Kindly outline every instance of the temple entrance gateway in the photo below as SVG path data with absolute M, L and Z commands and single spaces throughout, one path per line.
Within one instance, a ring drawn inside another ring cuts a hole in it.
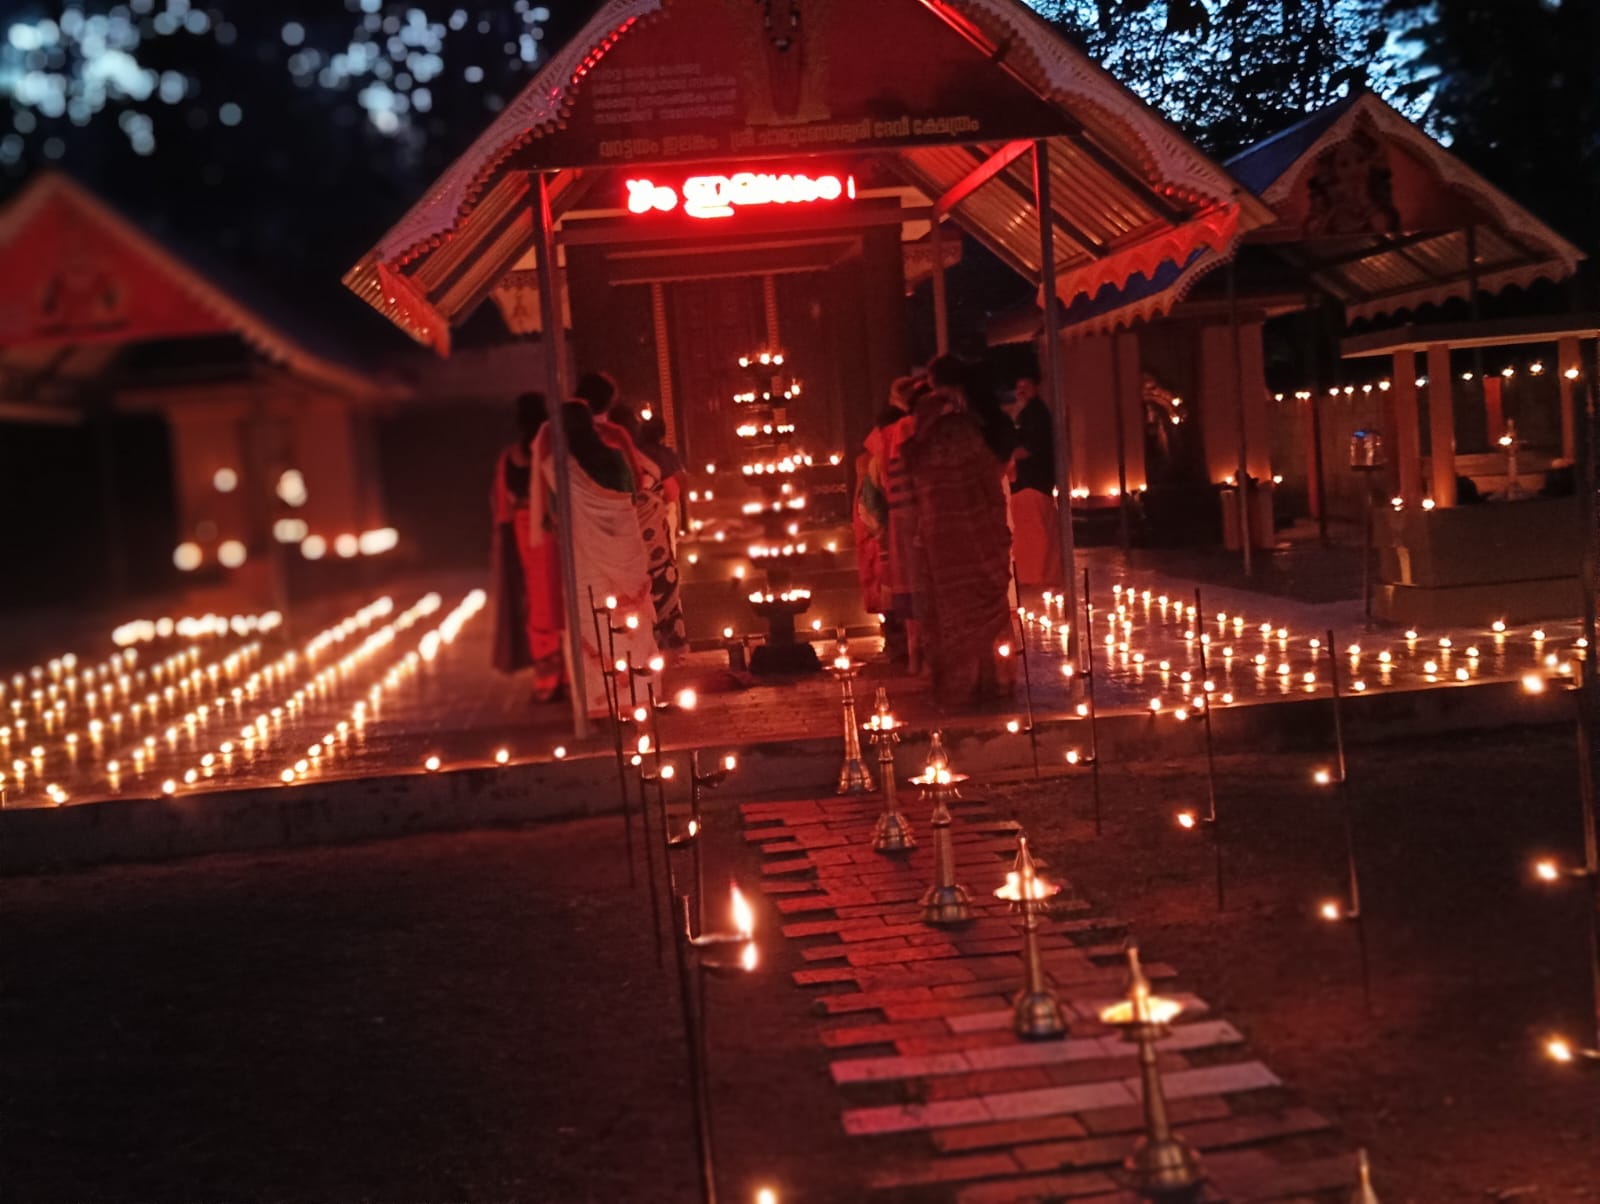
M 858 439 L 906 356 L 891 323 L 871 320 L 887 296 L 888 263 L 907 242 L 928 244 L 940 348 L 947 346 L 942 222 L 951 219 L 1042 290 L 1070 304 L 1141 278 L 1150 284 L 1129 301 L 1123 318 L 1161 312 L 1199 276 L 1223 261 L 1242 232 L 1269 220 L 1270 214 L 1164 122 L 1016 0 L 888 0 L 868 5 L 813 0 L 799 23 L 768 30 L 759 7 L 732 0 L 611 0 L 345 280 L 354 291 L 418 339 L 448 354 L 451 326 L 509 284 L 530 329 L 572 329 L 578 364 L 595 344 L 594 324 L 659 332 L 668 289 L 714 273 L 721 257 L 725 276 L 780 276 L 855 259 L 883 262 L 824 301 L 843 326 L 867 330 L 868 407 L 839 404 L 836 436 Z M 1058 464 L 1072 465 L 1055 305 L 1045 307 L 1045 394 L 1054 411 Z M 610 310 L 599 303 L 635 253 L 656 262 L 637 283 L 651 286 L 651 324 L 643 326 L 638 296 Z M 680 402 L 660 338 L 639 341 L 657 360 L 654 395 Z M 546 392 L 566 396 L 571 365 L 552 355 Z M 1063 561 L 1073 565 L 1072 523 L 1062 523 Z M 1111 328 L 1123 306 L 1115 301 L 1093 316 Z M 585 730 L 585 699 L 574 696 L 576 726 Z M 873 197 L 867 181 L 893 192 Z M 557 423 L 557 461 L 566 463 Z M 843 460 L 851 442 L 829 449 Z M 567 589 L 575 589 L 569 550 Z

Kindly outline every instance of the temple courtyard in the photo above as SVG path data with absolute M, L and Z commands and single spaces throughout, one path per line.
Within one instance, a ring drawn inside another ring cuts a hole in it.
M 871 849 L 879 794 L 835 795 L 843 750 L 839 683 L 829 674 L 765 680 L 729 670 L 728 640 L 712 630 L 683 663 L 637 684 L 675 701 L 658 715 L 669 829 L 684 846 L 691 749 L 737 765 L 701 802 L 702 932 L 718 928 L 730 878 L 753 899 L 755 969 L 704 980 L 708 1103 L 718 1198 L 772 1200 L 1133 1201 L 1122 1165 L 1145 1127 L 1135 1048 L 1099 1017 L 1127 988 L 1126 947 L 1137 941 L 1152 987 L 1184 1008 L 1155 1048 L 1171 1122 L 1205 1167 L 1207 1200 L 1345 1201 L 1366 1148 L 1386 1200 L 1595 1200 L 1600 1171 L 1592 1076 L 1551 1056 L 1552 1042 L 1589 1031 L 1584 888 L 1539 873 L 1583 860 L 1569 684 L 1585 649 L 1574 623 L 1431 631 L 1366 630 L 1349 555 L 1290 540 L 1248 590 L 1223 555 L 1089 553 L 1096 692 L 1064 677 L 1061 615 L 1023 605 L 1012 695 L 974 712 L 941 712 L 920 683 L 892 673 L 867 626 L 846 620 L 863 724 L 881 686 L 897 720 L 899 800 L 919 847 L 894 857 Z M 624 823 L 610 728 L 576 741 L 565 707 L 538 708 L 486 667 L 488 621 L 464 579 L 392 584 L 269 629 L 132 642 L 156 700 L 138 722 L 110 679 L 124 731 L 82 676 L 116 649 L 103 635 L 37 630 L 43 699 L 16 687 L 3 880 L 5 1160 L 18 1200 L 164 1198 L 666 1200 L 697 1192 L 697 1142 L 656 789 L 630 769 Z M 1024 831 L 1043 875 L 1063 888 L 1039 922 L 1040 964 L 1066 1021 L 1060 1039 L 1028 1042 L 1013 1032 L 1011 1004 L 1025 972 L 1018 918 L 995 898 Z M 927 925 L 918 902 L 937 872 L 928 793 L 917 788 L 935 730 L 964 783 L 951 803 L 953 871 L 974 899 L 969 922 Z M 691 853 L 672 851 L 674 888 L 695 895 Z M 740 613 L 703 591 L 702 628 Z M 77 686 L 50 665 L 75 638 Z M 838 650 L 833 631 L 811 633 L 824 663 Z
M 925 846 L 898 862 L 865 847 L 877 800 L 826 798 L 744 804 L 734 781 L 707 804 L 706 876 L 714 902 L 730 875 L 752 892 L 761 962 L 751 975 L 712 980 L 707 998 L 711 1085 L 720 1198 L 750 1202 L 767 1186 L 783 1201 L 1122 1199 L 1116 1174 L 1139 1129 L 1132 1050 L 1092 1017 L 1123 989 L 1119 942 L 1136 935 L 1157 989 L 1189 1004 L 1160 1060 L 1174 1122 L 1204 1158 L 1218 1200 L 1345 1200 L 1358 1146 L 1369 1148 L 1386 1201 L 1596 1200 L 1600 1134 L 1590 1078 L 1544 1058 L 1540 1042 L 1564 1022 L 1581 1032 L 1587 997 L 1579 893 L 1541 891 L 1528 874 L 1531 856 L 1574 854 L 1579 837 L 1568 732 L 1509 727 L 1499 733 L 1359 749 L 1349 763 L 1373 982 L 1366 1005 L 1351 931 L 1317 919 L 1318 901 L 1343 889 L 1339 807 L 1311 781 L 1306 755 L 1227 755 L 1218 760 L 1218 800 L 1227 817 L 1228 910 L 1216 911 L 1209 842 L 1172 824 L 1171 806 L 1202 796 L 1204 765 L 1192 758 L 1106 766 L 1103 835 L 1095 836 L 1083 788 L 1025 782 L 969 784 L 955 809 L 959 872 L 979 901 L 974 923 L 954 937 L 920 925 L 915 899 L 932 872 L 923 805 L 901 796 Z M 671 952 L 658 962 L 643 864 L 630 887 L 619 820 L 600 819 L 14 878 L 0 882 L 5 1162 L 11 1198 L 43 1201 L 133 1198 L 670 1200 L 695 1194 L 695 1148 Z M 1045 871 L 1067 885 L 1045 928 L 1046 963 L 1073 1018 L 1065 1041 L 1025 1044 L 1010 1032 L 1007 998 L 1019 985 L 1015 922 L 987 897 L 1009 866 L 1013 820 L 1026 826 Z

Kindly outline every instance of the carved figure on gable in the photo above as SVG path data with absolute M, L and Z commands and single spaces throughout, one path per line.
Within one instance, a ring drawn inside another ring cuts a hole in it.
M 1370 127 L 1364 124 L 1356 128 L 1349 137 L 1321 152 L 1307 184 L 1308 202 L 1303 233 L 1309 236 L 1356 234 L 1395 234 L 1400 228 L 1400 215 L 1394 201 L 1392 174 L 1385 145 Z

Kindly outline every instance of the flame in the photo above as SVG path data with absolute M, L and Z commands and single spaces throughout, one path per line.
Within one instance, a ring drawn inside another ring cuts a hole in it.
M 1542 859 L 1535 863 L 1534 870 L 1536 877 L 1545 882 L 1556 882 L 1560 876 L 1560 869 L 1552 859 Z
M 697 705 L 697 694 L 693 689 L 685 688 L 676 695 L 676 702 L 679 708 L 685 710 L 693 710 Z
M 1196 827 L 1197 821 L 1195 814 L 1190 811 L 1184 811 L 1177 814 L 1177 821 L 1179 826 L 1187 830 L 1191 830 Z
M 1320 905 L 1320 913 L 1323 919 L 1330 921 L 1340 921 L 1343 917 L 1342 907 L 1335 901 L 1326 901 Z
M 758 949 L 754 941 L 750 940 L 744 945 L 740 958 L 741 968 L 746 972 L 751 972 L 756 969 L 759 959 Z
M 742 938 L 750 939 L 754 931 L 754 913 L 747 900 L 736 884 L 730 884 L 731 915 L 735 930 Z

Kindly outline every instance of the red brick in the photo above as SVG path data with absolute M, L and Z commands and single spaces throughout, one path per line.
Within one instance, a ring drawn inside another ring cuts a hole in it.
M 869 1045 L 896 1043 L 917 1038 L 937 1036 L 946 1030 L 942 1019 L 931 1018 L 923 1020 L 865 1025 L 852 1025 L 821 1029 L 820 1035 L 824 1045 L 831 1048 L 844 1048 Z M 914 1051 L 901 1049 L 897 1043 L 896 1052 L 905 1053 Z
M 1052 1085 L 1051 1081 L 1041 1067 L 1023 1067 L 1011 1069 L 952 1075 L 931 1079 L 924 1084 L 922 1090 L 926 1099 L 950 1099 L 1040 1088 Z
M 938 1159 L 928 1162 L 914 1163 L 875 1172 L 870 1179 L 870 1185 L 876 1189 L 886 1189 L 991 1178 L 1017 1173 L 1017 1164 L 1008 1154 L 990 1153 Z
M 1084 1136 L 1086 1131 L 1078 1119 L 1068 1116 L 1053 1116 L 1024 1120 L 999 1122 L 934 1130 L 931 1136 L 936 1148 L 949 1153 L 992 1148 L 1017 1146 L 1043 1140 L 1076 1138 Z

